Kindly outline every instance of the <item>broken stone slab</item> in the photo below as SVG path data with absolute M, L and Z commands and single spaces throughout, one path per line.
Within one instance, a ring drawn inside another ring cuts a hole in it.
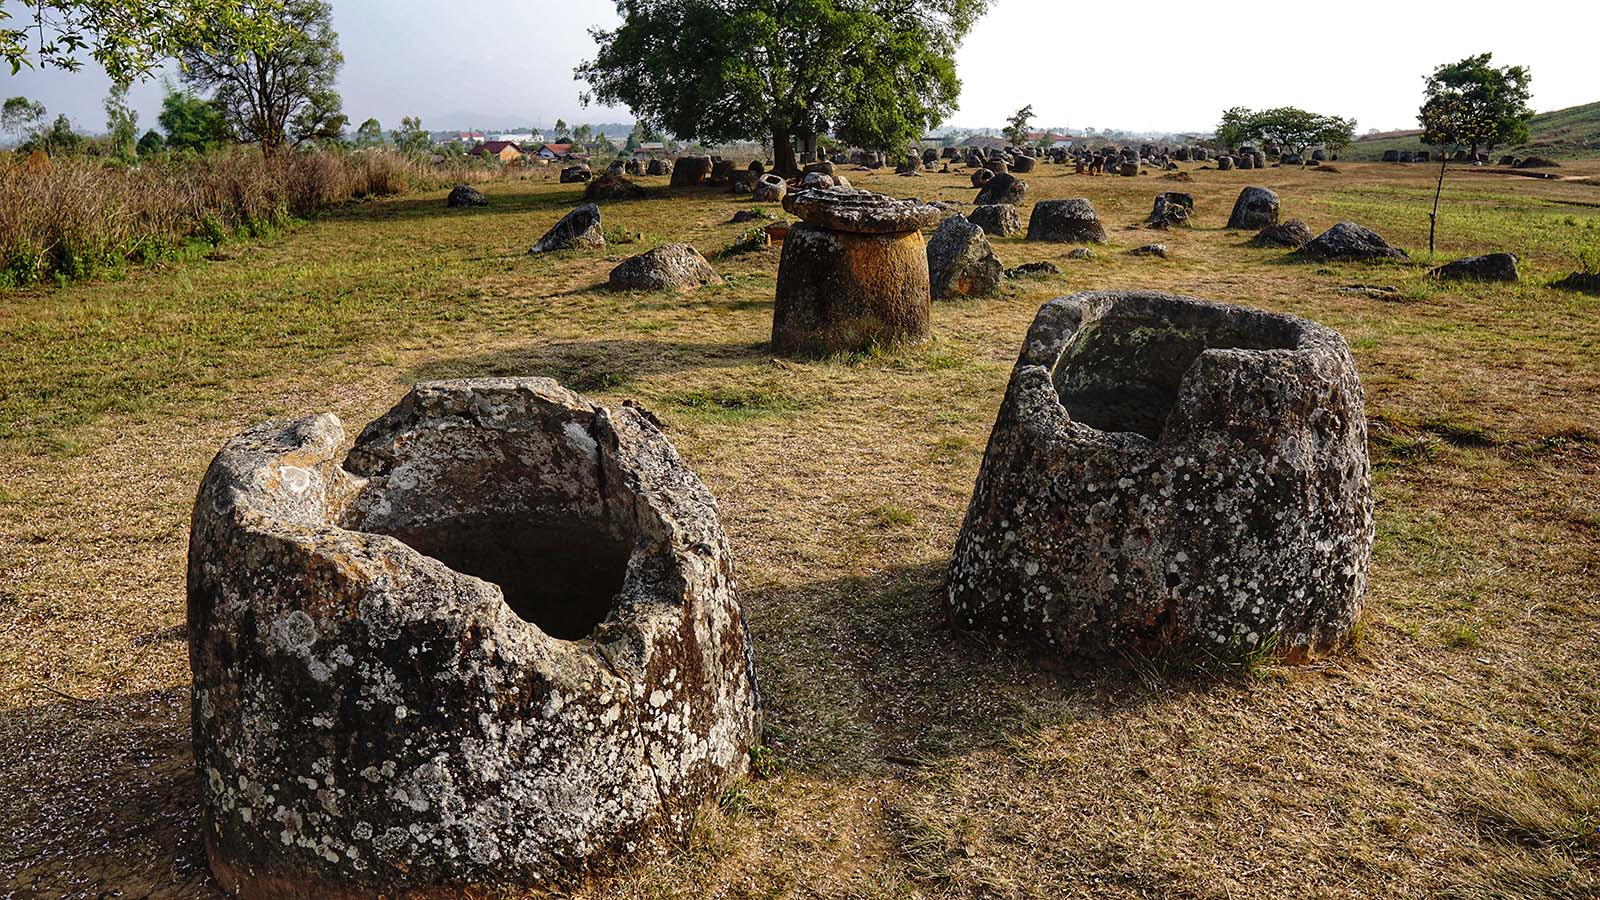
M 1128 651 L 1274 652 L 1296 657 L 1332 650 L 1346 640 L 1361 608 L 1373 539 L 1373 502 L 1362 389 L 1345 341 L 1329 328 L 1301 318 L 1154 292 L 1084 292 L 1043 305 L 1026 338 L 997 418 L 946 580 L 948 610 L 956 627 L 1061 657 L 1105 657 Z
M 1009 237 L 1023 232 L 1023 223 L 1017 207 L 1010 204 L 985 204 L 974 207 L 968 215 L 968 220 L 983 229 L 987 235 L 998 237 Z
M 1553 288 L 1591 294 L 1600 295 L 1600 273 L 1579 271 L 1571 273 L 1564 277 L 1551 283 Z
M 1156 195 L 1152 210 L 1145 223 L 1148 228 L 1163 230 L 1176 227 L 1188 227 L 1193 210 L 1194 202 L 1191 194 L 1180 192 L 1163 192 Z
M 1153 243 L 1140 246 L 1129 250 L 1128 254 L 1132 256 L 1151 256 L 1165 259 L 1168 255 L 1168 249 L 1164 243 Z
M 690 245 L 679 243 L 664 245 L 622 261 L 609 274 L 608 285 L 613 290 L 630 290 L 653 291 L 669 290 L 682 291 L 710 284 L 721 284 L 722 280 L 698 251 Z
M 1267 226 L 1259 231 L 1251 240 L 1252 246 L 1267 247 L 1281 247 L 1293 249 L 1298 248 L 1309 242 L 1314 236 L 1309 227 L 1301 219 L 1293 218 L 1286 221 Z
M 540 253 L 605 245 L 605 240 L 598 205 L 588 203 L 571 210 L 534 244 L 529 253 Z
M 1107 239 L 1105 230 L 1091 202 L 1086 197 L 1041 201 L 1035 204 L 1031 212 L 1025 239 L 1032 241 L 1105 243 Z
M 1320 261 L 1363 261 L 1381 259 L 1407 259 L 1407 254 L 1402 250 L 1392 246 L 1376 233 L 1353 222 L 1347 221 L 1338 223 L 1297 250 L 1293 255 L 1305 259 Z
M 1280 202 L 1278 195 L 1270 189 L 1259 186 L 1248 186 L 1241 191 L 1232 210 L 1226 227 L 1230 229 L 1259 229 L 1278 223 Z
M 559 177 L 560 183 L 577 183 L 588 182 L 592 176 L 592 170 L 586 165 L 579 164 L 563 168 Z
M 928 240 L 927 249 L 931 297 L 937 299 L 957 296 L 980 297 L 989 296 L 998 292 L 1003 278 L 1001 262 L 992 249 L 982 229 L 958 213 L 944 219 Z
M 1429 276 L 1436 279 L 1449 280 L 1516 282 L 1519 278 L 1517 257 L 1512 253 L 1499 252 L 1455 260 L 1430 270 Z
M 419 383 L 392 411 L 366 427 L 341 462 L 344 428 L 333 414 L 255 425 L 227 443 L 208 468 L 195 501 L 188 564 L 188 628 L 193 679 L 193 744 L 204 841 L 212 872 L 225 891 L 249 897 L 492 896 L 509 889 L 573 880 L 685 840 L 697 808 L 746 770 L 759 723 L 752 657 L 715 501 L 644 410 L 598 407 L 546 378 Z
M 1004 270 L 1004 277 L 1009 278 L 1036 278 L 1060 274 L 1060 268 L 1048 261 L 1035 261 Z

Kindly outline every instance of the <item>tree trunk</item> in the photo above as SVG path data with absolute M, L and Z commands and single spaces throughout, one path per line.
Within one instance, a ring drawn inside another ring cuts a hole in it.
M 1449 157 L 1449 153 L 1441 150 L 1441 166 L 1436 187 L 1436 193 L 1430 218 L 1429 252 L 1431 257 L 1435 251 L 1435 239 L 1438 211 L 1442 186 Z
M 774 172 L 783 178 L 798 177 L 800 170 L 796 160 L 792 138 L 786 128 L 780 126 L 774 127 L 772 141 L 774 157 Z

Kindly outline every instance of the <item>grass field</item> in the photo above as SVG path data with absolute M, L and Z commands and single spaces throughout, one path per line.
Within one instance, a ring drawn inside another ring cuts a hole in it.
M 1600 102 L 1536 114 L 1529 123 L 1529 140 L 1524 144 L 1496 149 L 1492 155 L 1496 161 L 1500 156 L 1508 154 L 1520 157 L 1536 156 L 1565 160 L 1592 160 L 1600 150 Z M 1419 140 L 1420 131 L 1410 131 L 1397 135 L 1392 134 L 1357 140 L 1340 153 L 1343 158 L 1356 161 L 1378 161 L 1386 150 L 1412 150 L 1425 149 Z
M 1295 264 L 1221 227 L 1240 186 L 1265 183 L 1316 230 L 1354 218 L 1421 256 L 1431 184 L 1427 168 L 1339 163 L 1338 170 L 1192 171 L 1193 181 L 1075 176 L 1048 164 L 1028 175 L 1030 199 L 1090 196 L 1113 241 L 1089 261 L 1065 260 L 1068 246 L 995 240 L 1006 266 L 1049 258 L 1061 275 L 1008 283 L 1001 298 L 935 303 L 933 342 L 923 349 L 814 361 L 775 360 L 767 349 L 778 249 L 713 260 L 727 283 L 687 294 L 612 294 L 601 287 L 615 261 L 661 242 L 687 239 L 711 257 L 746 227 L 726 223 L 749 200 L 645 179 L 651 198 L 603 207 L 608 231 L 638 238 L 600 251 L 528 257 L 525 249 L 580 196 L 579 187 L 527 181 L 486 187 L 490 208 L 447 211 L 442 192 L 353 205 L 266 242 L 230 246 L 217 259 L 131 273 L 125 280 L 0 297 L 0 897 L 208 897 L 189 754 L 183 564 L 192 494 L 212 454 L 232 434 L 261 419 L 332 410 L 354 431 L 424 377 L 547 374 L 606 403 L 634 397 L 668 422 L 670 437 L 718 498 L 733 547 L 767 709 L 760 774 L 707 810 L 690 847 L 572 891 L 579 897 L 1596 898 L 1600 882 L 1600 299 L 1545 288 L 1600 241 L 1600 187 L 1460 171 L 1447 182 L 1440 257 L 1507 248 L 1523 258 L 1519 286 L 1435 285 L 1420 266 Z M 1378 532 L 1367 610 L 1350 651 L 1297 668 L 1261 661 L 1227 671 L 1180 670 L 1153 659 L 1062 669 L 952 638 L 941 622 L 940 583 L 1019 340 L 1041 302 L 1079 289 L 1156 288 L 1309 316 L 1342 331 L 1357 357 L 1371 417 Z M 848 173 L 859 187 L 971 203 L 967 176 Z M 1133 229 L 1165 188 L 1195 193 L 1197 228 L 1167 235 Z M 1158 239 L 1171 259 L 1127 257 L 1122 251 Z M 1386 300 L 1339 290 L 1353 284 L 1396 287 Z

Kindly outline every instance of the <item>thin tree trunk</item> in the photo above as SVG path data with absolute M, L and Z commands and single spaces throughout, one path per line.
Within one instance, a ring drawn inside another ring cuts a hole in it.
M 1435 240 L 1437 220 L 1442 186 L 1449 157 L 1448 152 L 1441 152 L 1441 164 L 1436 187 L 1436 193 L 1430 218 L 1429 252 L 1431 257 L 1435 251 Z
M 786 128 L 780 126 L 773 129 L 774 172 L 783 178 L 797 177 L 800 172 L 795 156 L 792 137 Z

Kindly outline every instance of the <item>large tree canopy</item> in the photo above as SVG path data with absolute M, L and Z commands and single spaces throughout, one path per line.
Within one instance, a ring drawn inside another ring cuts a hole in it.
M 792 138 L 829 133 L 841 141 L 876 149 L 902 148 L 953 111 L 960 88 L 953 60 L 955 49 L 991 0 L 616 0 L 622 24 L 614 30 L 593 30 L 599 48 L 595 58 L 577 67 L 576 76 L 591 88 L 584 99 L 628 106 L 643 123 L 706 143 L 771 138 L 780 171 L 794 169 Z
M 1254 139 L 1268 142 L 1302 155 L 1308 148 L 1321 145 L 1335 152 L 1353 141 L 1356 120 L 1319 114 L 1293 107 L 1283 107 L 1254 111 L 1240 106 L 1225 110 L 1216 130 L 1217 141 L 1231 149 Z
M 214 47 L 223 36 L 238 46 L 268 46 L 278 38 L 275 19 L 252 16 L 248 7 L 274 5 L 282 0 L 260 0 L 252 4 L 242 0 L 0 0 L 0 59 L 9 64 L 13 74 L 32 65 L 75 71 L 82 67 L 85 53 L 104 68 L 117 86 L 148 75 L 165 60 L 176 56 L 187 47 Z
M 1496 145 L 1524 143 L 1528 137 L 1528 121 L 1534 116 L 1529 104 L 1531 93 L 1531 73 L 1523 66 L 1492 67 L 1491 54 L 1485 53 L 1437 67 L 1425 81 L 1425 101 L 1419 112 L 1419 121 L 1424 128 L 1423 143 L 1439 146 L 1468 146 L 1475 155 L 1480 146 L 1491 148 Z
M 322 140 L 337 136 L 348 122 L 333 86 L 343 58 L 331 20 L 331 6 L 324 0 L 246 0 L 245 9 L 255 27 L 274 30 L 279 36 L 270 46 L 256 47 L 223 33 L 212 45 L 187 48 L 181 53 L 185 82 L 202 93 L 209 93 L 240 140 L 257 142 L 269 153 L 305 140 Z

